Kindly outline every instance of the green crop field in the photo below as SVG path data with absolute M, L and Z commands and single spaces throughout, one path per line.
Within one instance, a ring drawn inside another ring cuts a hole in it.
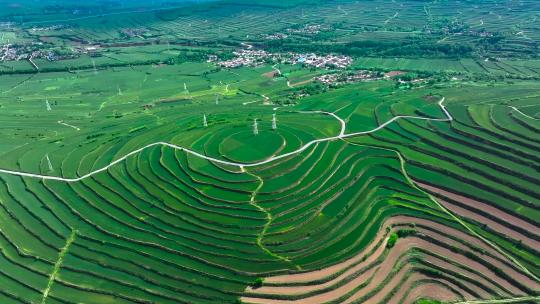
M 533 0 L 421 1 L 416 0 L 168 1 L 132 1 L 0 0 L 0 304 L 204 303 L 305 304 L 332 303 L 461 303 L 540 303 L 540 21 L 540 2 Z

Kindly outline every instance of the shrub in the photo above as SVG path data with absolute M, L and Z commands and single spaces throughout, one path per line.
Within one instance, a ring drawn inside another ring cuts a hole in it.
M 442 303 L 436 300 L 426 299 L 425 299 L 421 299 L 417 301 L 416 304 L 439 304 Z
M 397 233 L 399 238 L 403 238 L 416 234 L 416 230 L 414 229 L 400 229 L 402 230 L 398 230 Z
M 252 287 L 256 289 L 257 288 L 258 288 L 262 287 L 264 280 L 263 278 L 258 278 L 253 282 Z
M 393 232 L 390 236 L 386 245 L 387 248 L 391 248 L 394 247 L 394 246 L 397 241 L 399 237 L 397 233 Z

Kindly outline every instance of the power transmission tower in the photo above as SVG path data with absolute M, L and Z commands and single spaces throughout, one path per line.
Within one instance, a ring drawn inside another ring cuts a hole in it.
M 257 119 L 254 119 L 253 128 L 253 133 L 254 135 L 258 135 L 259 133 L 258 128 L 258 124 Z
M 184 83 L 184 92 L 187 96 L 188 95 L 189 98 L 191 98 L 191 96 L 186 83 Z
M 277 129 L 277 124 L 276 115 L 274 112 L 272 120 L 272 129 L 275 130 Z
M 203 116 L 203 126 L 206 127 L 208 126 L 207 119 L 206 115 L 204 113 Z

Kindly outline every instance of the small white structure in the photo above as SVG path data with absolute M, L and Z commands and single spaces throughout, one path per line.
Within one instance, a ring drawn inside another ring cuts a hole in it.
M 219 94 L 216 94 L 215 104 L 218 105 L 219 103 Z
M 258 135 L 259 133 L 258 128 L 258 124 L 257 119 L 254 119 L 253 128 L 253 133 L 254 135 Z
M 48 163 L 49 171 L 54 171 L 53 167 L 48 154 L 46 154 L 46 159 Z
M 204 113 L 203 116 L 203 126 L 206 127 L 208 126 L 207 119 L 206 115 Z
M 275 112 L 272 116 L 272 129 L 275 130 L 277 129 L 277 124 L 276 115 Z
M 46 105 L 47 111 L 51 111 L 52 109 L 50 104 L 47 98 L 46 100 Z

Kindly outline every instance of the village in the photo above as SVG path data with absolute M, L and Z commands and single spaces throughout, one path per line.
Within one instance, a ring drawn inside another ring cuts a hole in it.
M 330 68 L 345 69 L 353 63 L 353 59 L 350 56 L 330 54 L 322 56 L 313 53 L 301 54 L 290 52 L 283 54 L 279 53 L 275 54 L 267 52 L 263 50 L 255 50 L 251 45 L 247 48 L 237 50 L 233 52 L 235 58 L 228 60 L 220 61 L 219 62 L 217 56 L 210 55 L 208 59 L 209 62 L 217 62 L 218 65 L 225 68 L 236 68 L 246 66 L 257 66 L 269 62 L 289 64 L 300 64 L 312 67 L 330 69 Z
M 371 304 L 540 304 L 540 25 L 540 0 L 89 0 L 0 0 L 0 304 L 290 304 L 294 303 Z
M 14 61 L 27 60 L 32 61 L 32 59 L 45 59 L 49 61 L 56 61 L 66 59 L 74 58 L 77 56 L 75 51 L 73 54 L 69 54 L 59 55 L 55 50 L 44 48 L 41 42 L 36 43 L 20 45 L 10 44 L 6 44 L 0 45 L 0 62 L 10 61 Z M 35 64 L 31 62 L 33 66 Z
M 307 24 L 302 27 L 298 28 L 291 28 L 285 29 L 285 33 L 281 32 L 270 34 L 262 34 L 262 38 L 266 40 L 281 40 L 289 38 L 290 35 L 315 35 L 325 31 L 329 31 L 330 28 L 322 25 L 316 24 Z
M 135 37 L 143 39 L 146 38 L 143 36 L 149 32 L 149 30 L 145 28 L 125 28 L 120 31 L 121 36 L 125 37 L 126 38 L 133 38 Z
M 329 86 L 335 86 L 363 81 L 370 81 L 383 79 L 385 78 L 385 74 L 381 72 L 372 71 L 368 70 L 360 70 L 356 71 L 347 73 L 340 73 L 328 74 L 320 76 L 315 78 L 315 80 Z
M 46 59 L 50 61 L 54 61 L 58 60 L 58 57 L 53 51 L 36 48 L 36 45 L 24 46 L 17 46 L 10 44 L 5 44 L 0 46 L 0 61 L 11 61 L 28 60 L 36 58 L 42 58 Z
M 223 61 L 219 61 L 216 63 L 222 67 L 229 68 L 236 68 L 244 66 L 255 66 L 259 65 L 263 63 L 267 60 L 277 60 L 278 57 L 263 50 L 253 50 L 251 46 L 249 46 L 245 49 L 240 49 L 233 52 L 235 58 L 228 60 Z M 217 61 L 217 56 L 210 55 L 208 62 Z
M 315 24 L 311 24 L 313 25 L 308 24 L 300 28 L 290 28 L 286 30 L 289 33 L 293 34 L 310 35 L 314 35 L 319 33 L 322 31 L 328 30 L 328 28 L 321 26 L 323 25 Z
M 319 68 L 330 68 L 345 69 L 353 63 L 353 59 L 349 56 L 341 55 L 330 54 L 323 56 L 318 55 L 313 53 L 307 54 L 295 54 L 291 63 L 294 64 L 303 64 L 314 67 Z

